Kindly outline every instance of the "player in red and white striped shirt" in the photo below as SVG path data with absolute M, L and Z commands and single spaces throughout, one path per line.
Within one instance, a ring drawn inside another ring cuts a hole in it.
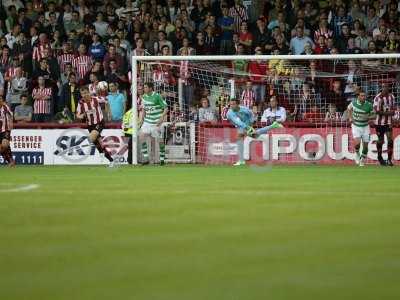
M 78 81 L 84 78 L 86 74 L 90 71 L 93 65 L 93 60 L 91 56 L 87 55 L 86 51 L 86 47 L 84 44 L 80 44 L 79 48 L 78 49 L 79 55 L 75 57 L 72 61 L 72 64 L 78 77 Z
M 33 118 L 34 122 L 49 122 L 51 119 L 51 103 L 53 94 L 51 87 L 45 87 L 45 80 L 43 76 L 38 76 L 38 86 L 32 90 L 32 94 L 33 102 L 34 100 L 33 107 Z
M 247 108 L 251 109 L 256 102 L 255 95 L 255 91 L 254 93 L 252 83 L 251 81 L 247 81 L 245 90 L 243 90 L 241 97 L 241 101 L 240 101 L 242 106 L 246 106 Z
M 14 166 L 15 162 L 12 157 L 12 154 L 10 146 L 10 137 L 12 126 L 12 113 L 10 109 L 7 105 L 2 95 L 0 95 L 0 153 L 9 166 Z
M 395 112 L 395 100 L 394 95 L 390 93 L 388 84 L 384 83 L 382 86 L 382 90 L 374 99 L 373 107 L 376 114 L 375 124 L 376 132 L 378 139 L 377 144 L 378 160 L 381 165 L 393 166 L 392 160 L 393 148 L 393 139 L 392 130 L 393 116 Z M 386 162 L 382 159 L 382 149 L 384 142 L 384 138 L 386 134 L 388 143 L 387 152 L 388 158 Z
M 107 150 L 101 143 L 101 133 L 104 127 L 104 119 L 101 107 L 96 97 L 92 97 L 87 86 L 80 88 L 81 97 L 82 97 L 78 104 L 77 108 L 76 117 L 81 120 L 85 119 L 88 127 L 89 134 L 88 138 L 90 142 L 94 144 L 99 152 L 104 154 L 104 155 L 110 162 L 110 167 L 114 167 L 114 161 L 110 154 Z

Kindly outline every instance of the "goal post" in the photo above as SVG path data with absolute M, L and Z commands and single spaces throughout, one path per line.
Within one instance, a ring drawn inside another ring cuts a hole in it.
M 253 149 L 252 143 L 261 141 L 247 141 L 248 147 L 247 152 L 254 152 L 263 159 L 282 160 L 289 162 L 304 162 L 309 154 L 311 162 L 320 153 L 301 139 L 307 136 L 327 133 L 322 137 L 325 154 L 330 146 L 336 149 L 331 140 L 344 140 L 343 133 L 349 136 L 348 123 L 344 115 L 343 107 L 352 99 L 355 87 L 368 92 L 370 101 L 377 94 L 384 82 L 390 83 L 397 105 L 400 88 L 398 81 L 400 54 L 396 53 L 378 54 L 295 55 L 287 55 L 173 56 L 131 56 L 132 74 L 132 109 L 135 116 L 132 147 L 132 162 L 135 166 L 140 162 L 137 121 L 140 99 L 139 91 L 145 82 L 154 82 L 155 90 L 166 98 L 170 112 L 167 121 L 164 125 L 166 132 L 164 137 L 167 141 L 167 162 L 228 163 L 232 162 L 235 151 L 235 147 L 231 137 L 233 134 L 223 116 L 226 103 L 220 103 L 221 92 L 228 99 L 233 97 L 240 98 L 247 97 L 244 93 L 247 81 L 257 98 L 254 109 L 260 115 L 267 106 L 270 97 L 275 96 L 280 104 L 287 107 L 287 113 L 291 129 L 288 134 L 295 137 L 295 145 L 289 146 L 292 142 L 281 136 L 282 140 L 268 140 L 268 150 Z M 216 121 L 202 123 L 197 121 L 194 115 L 205 98 L 216 114 Z M 336 104 L 335 85 L 341 83 L 341 117 L 328 123 L 326 117 Z M 253 72 L 249 65 L 255 62 L 266 65 L 266 72 L 259 74 Z M 335 157 L 350 157 L 351 154 L 335 153 Z M 303 96 L 310 97 L 312 101 L 301 102 Z M 295 118 L 300 109 L 301 117 Z M 308 132 L 301 128 L 312 128 Z M 244 70 L 239 68 L 245 64 Z M 328 136 L 331 132 L 335 137 Z M 248 158 L 253 154 L 247 153 Z

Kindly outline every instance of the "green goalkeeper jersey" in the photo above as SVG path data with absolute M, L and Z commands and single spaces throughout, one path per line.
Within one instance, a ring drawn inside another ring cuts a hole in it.
M 373 106 L 370 102 L 366 101 L 363 103 L 359 103 L 361 102 L 357 100 L 353 100 L 349 106 L 350 107 L 352 108 L 352 116 L 353 124 L 359 127 L 363 127 L 368 126 L 368 123 L 371 116 L 373 112 Z
M 150 95 L 146 94 L 144 94 L 142 98 L 143 100 L 143 108 L 145 112 L 144 122 L 148 124 L 150 124 L 155 125 L 160 119 L 163 113 L 165 108 L 167 107 L 167 103 L 166 102 L 160 94 L 153 91 Z

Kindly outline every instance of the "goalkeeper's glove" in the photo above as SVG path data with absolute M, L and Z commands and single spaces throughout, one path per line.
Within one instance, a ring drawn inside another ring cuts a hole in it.
M 250 126 L 248 126 L 246 127 L 247 135 L 249 136 L 253 136 L 255 133 L 256 132 L 254 128 Z

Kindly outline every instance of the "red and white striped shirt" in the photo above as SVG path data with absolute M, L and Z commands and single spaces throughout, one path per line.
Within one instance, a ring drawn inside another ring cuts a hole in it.
M 6 71 L 4 75 L 5 75 L 4 77 L 8 80 L 6 88 L 7 92 L 10 92 L 11 90 L 11 82 L 14 77 L 16 77 L 16 75 L 17 69 L 20 67 L 9 67 Z
M 75 69 L 78 79 L 80 79 L 84 78 L 87 73 L 91 70 L 93 63 L 93 62 L 92 58 L 88 55 L 80 55 L 72 59 L 72 64 Z
M 101 107 L 98 100 L 97 101 L 96 97 L 91 97 L 91 101 L 87 102 L 82 99 L 78 104 L 77 109 L 77 114 L 85 114 L 87 126 L 97 125 L 103 121 L 103 115 Z
M 373 104 L 374 110 L 377 114 L 375 121 L 375 125 L 392 125 L 393 117 L 393 116 L 378 115 L 379 112 L 388 112 L 393 111 L 395 110 L 394 103 L 395 99 L 393 95 L 394 94 L 389 93 L 388 95 L 384 96 L 380 93 L 374 98 L 374 100 Z
M 16 78 L 17 69 L 21 68 L 19 67 L 9 67 L 5 73 L 5 77 L 8 78 L 6 77 L 10 78 L 10 82 L 15 76 Z
M 43 53 L 45 49 L 48 49 L 50 54 L 51 52 L 51 47 L 50 43 L 40 44 L 40 43 L 33 47 L 33 50 L 32 59 L 38 61 L 43 58 Z
M 60 66 L 61 73 L 65 71 L 65 65 L 68 63 L 72 64 L 72 62 L 75 57 L 76 56 L 72 53 L 64 53 L 60 55 L 59 55 L 57 59 Z
M 12 113 L 9 107 L 5 104 L 3 104 L 0 108 L 0 132 L 4 132 L 9 131 L 13 128 L 11 128 L 12 124 Z
M 241 98 L 241 105 L 245 106 L 251 109 L 252 107 L 255 103 L 255 93 L 253 90 L 249 90 L 245 89 L 242 93 Z
M 3 66 L 7 66 L 11 61 L 11 57 L 7 55 L 1 55 L 1 57 L 0 61 Z
M 34 101 L 34 104 L 33 108 L 34 114 L 50 114 L 50 109 L 52 93 L 52 89 L 44 87 L 45 88 L 37 87 L 33 89 L 32 93 L 32 97 Z
M 248 15 L 246 8 L 242 5 L 238 6 L 235 5 L 229 9 L 229 16 L 231 16 L 234 20 L 234 30 L 235 32 L 239 32 L 240 30 L 240 26 L 242 22 L 247 22 L 249 18 Z
M 326 40 L 327 39 L 333 36 L 333 31 L 327 28 L 326 29 L 318 28 L 314 33 L 314 41 L 317 42 L 319 37 L 320 36 L 324 36 Z

